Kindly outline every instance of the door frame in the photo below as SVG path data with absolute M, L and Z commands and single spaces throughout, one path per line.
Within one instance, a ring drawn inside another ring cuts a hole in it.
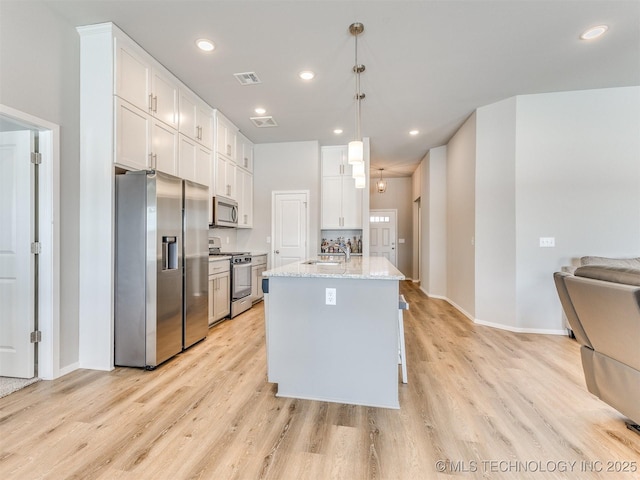
M 45 380 L 51 380 L 71 371 L 75 366 L 62 372 L 60 368 L 60 126 L 7 106 L 0 103 L 0 114 L 39 131 L 39 144 L 42 161 L 39 167 L 39 215 L 38 224 L 41 247 L 38 262 L 39 266 L 38 279 L 38 327 L 42 335 L 42 340 L 38 343 L 36 363 L 38 377 Z
M 309 216 L 310 208 L 310 190 L 273 190 L 271 198 L 271 231 L 270 244 L 271 254 L 267 257 L 273 259 L 270 268 L 275 268 L 275 253 L 273 249 L 275 234 L 275 199 L 277 194 L 301 194 L 305 195 L 307 204 L 306 233 L 305 258 L 309 258 L 310 232 L 310 220 Z

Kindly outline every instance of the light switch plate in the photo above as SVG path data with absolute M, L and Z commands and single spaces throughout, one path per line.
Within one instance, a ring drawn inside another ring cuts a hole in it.
M 543 248 L 546 248 L 555 247 L 555 237 L 540 237 L 539 242 L 539 246 Z

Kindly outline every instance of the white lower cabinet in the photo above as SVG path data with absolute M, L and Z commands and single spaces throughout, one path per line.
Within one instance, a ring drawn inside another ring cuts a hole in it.
M 228 258 L 227 260 L 209 261 L 209 275 L 208 279 L 209 291 L 209 318 L 208 322 L 210 326 L 224 318 L 230 314 L 230 264 Z

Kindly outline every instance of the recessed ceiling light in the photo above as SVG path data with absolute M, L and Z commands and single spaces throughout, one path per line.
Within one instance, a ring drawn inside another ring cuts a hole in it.
M 214 50 L 215 46 L 213 42 L 207 39 L 197 39 L 196 44 L 201 50 L 209 52 Z
M 343 130 L 339 128 L 335 129 L 333 131 L 334 134 L 342 134 L 343 132 Z
M 408 133 L 413 136 L 420 134 L 419 133 L 419 131 L 417 130 L 412 130 Z
M 264 115 L 266 113 L 266 109 L 262 108 L 263 107 L 258 107 L 254 110 L 256 114 L 260 115 Z
M 299 73 L 299 77 L 304 80 L 310 80 L 314 78 L 315 76 L 314 72 L 310 71 L 303 71 Z
M 603 35 L 608 29 L 608 25 L 600 25 L 587 29 L 580 37 L 580 39 L 585 40 L 590 40 L 595 39 Z

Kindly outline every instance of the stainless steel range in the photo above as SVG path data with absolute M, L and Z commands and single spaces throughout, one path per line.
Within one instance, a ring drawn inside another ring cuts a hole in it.
M 209 249 L 209 255 L 224 255 L 231 256 L 230 263 L 230 282 L 231 286 L 230 299 L 230 317 L 232 318 L 252 307 L 250 296 L 252 287 L 252 265 L 250 252 L 222 252 L 220 248 L 220 242 L 210 238 Z

